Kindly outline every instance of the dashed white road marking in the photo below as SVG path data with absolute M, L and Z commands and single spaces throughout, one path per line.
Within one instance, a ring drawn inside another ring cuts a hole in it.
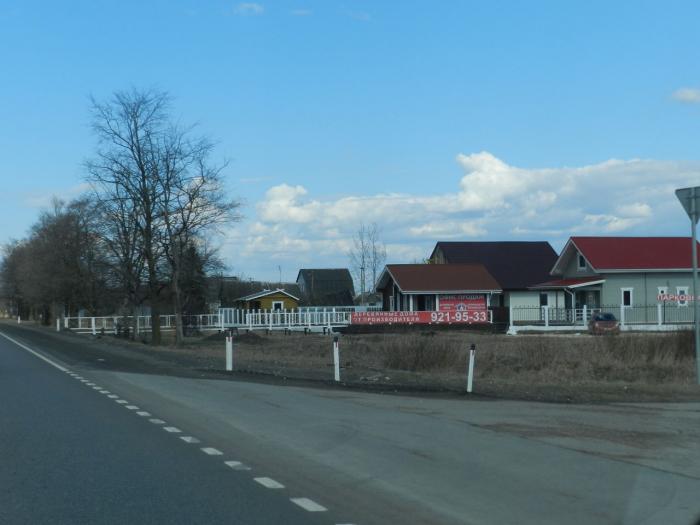
M 111 395 L 106 396 L 111 399 L 115 399 L 119 397 L 120 396 L 113 394 L 109 394 Z
M 161 419 L 153 418 L 154 419 L 149 419 L 150 422 L 154 424 L 161 425 L 165 424 L 166 423 L 165 421 Z
M 252 469 L 239 461 L 225 461 L 224 463 L 228 466 L 234 470 L 248 471 Z
M 46 357 L 35 351 L 11 337 L 0 331 L 0 336 L 1 336 L 10 341 L 21 348 L 29 352 L 35 356 L 41 359 L 52 366 L 62 371 L 66 371 L 67 369 L 61 365 Z
M 93 386 L 94 391 L 95 390 L 99 390 L 98 391 L 102 390 L 102 387 L 100 386 Z
M 107 390 L 103 390 L 105 389 L 99 391 L 101 392 L 99 393 L 104 394 L 110 394 L 111 392 Z
M 187 443 L 200 443 L 200 440 L 194 437 L 190 436 L 181 436 L 180 439 Z
M 163 427 L 163 428 L 166 432 L 173 433 L 181 433 L 181 430 L 175 427 L 171 427 L 169 426 L 167 427 Z
M 324 512 L 328 509 L 312 500 L 308 498 L 290 498 L 290 502 L 291 501 L 305 510 L 311 512 Z
M 128 404 L 128 401 L 127 401 L 123 399 L 116 399 L 115 402 L 119 404 Z
M 285 487 L 278 482 L 268 477 L 257 477 L 253 480 L 267 488 L 272 489 L 281 489 Z
M 124 407 L 130 410 L 138 410 L 139 408 L 138 406 L 134 405 L 127 405 Z
M 95 386 L 95 384 L 91 382 L 90 383 L 89 381 L 85 383 L 87 387 L 88 386 Z
M 152 414 L 146 411 L 137 411 L 136 414 L 143 417 L 150 417 L 151 415 Z
M 217 449 L 210 447 L 203 447 L 205 448 L 201 448 L 202 452 L 209 455 L 223 455 L 223 452 L 222 452 Z
M 88 383 L 90 381 L 86 379 L 80 379 L 80 382 L 84 383 Z

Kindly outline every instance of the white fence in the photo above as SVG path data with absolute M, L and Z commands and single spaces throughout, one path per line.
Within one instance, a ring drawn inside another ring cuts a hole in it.
M 324 331 L 350 324 L 352 309 L 339 311 L 333 308 L 294 310 L 244 310 L 229 308 L 220 308 L 217 314 L 183 315 L 183 327 L 184 331 L 221 331 L 234 328 L 253 330 L 265 329 L 270 330 L 299 330 Z M 102 317 L 64 317 L 62 328 L 80 333 L 90 333 L 94 335 L 107 333 L 116 334 L 134 330 L 138 334 L 151 332 L 151 316 L 139 316 L 135 318 L 131 316 L 104 316 Z M 176 323 L 175 315 L 160 315 L 160 326 L 162 331 L 171 331 L 175 329 Z M 59 323 L 56 329 L 60 329 Z
M 520 331 L 535 330 L 553 331 L 560 330 L 576 330 L 585 329 L 592 316 L 598 313 L 612 313 L 619 322 L 622 329 L 662 330 L 682 329 L 691 326 L 694 320 L 693 308 L 674 304 L 659 303 L 655 305 L 641 306 L 603 306 L 595 308 L 555 308 L 546 306 L 538 307 L 511 307 L 509 311 L 509 333 L 516 333 Z

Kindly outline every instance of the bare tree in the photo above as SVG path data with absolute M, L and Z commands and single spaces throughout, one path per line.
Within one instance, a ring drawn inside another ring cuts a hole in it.
M 189 140 L 187 132 L 172 128 L 167 138 L 158 172 L 162 189 L 157 207 L 163 219 L 163 230 L 159 239 L 169 268 L 171 290 L 176 319 L 176 344 L 180 344 L 184 338 L 182 317 L 184 301 L 182 285 L 183 275 L 188 258 L 206 238 L 207 233 L 219 226 L 239 219 L 237 212 L 240 203 L 226 198 L 221 175 L 224 166 L 213 166 L 207 161 L 214 144 L 206 139 Z
M 183 259 L 217 226 L 237 218 L 238 203 L 225 198 L 221 174 L 223 166 L 213 166 L 207 161 L 214 145 L 206 139 L 192 139 L 192 130 L 173 125 L 169 116 L 170 96 L 161 92 L 132 90 L 118 93 L 106 104 L 92 100 L 93 128 L 100 142 L 95 158 L 87 163 L 88 177 L 107 223 L 103 230 L 105 238 L 119 269 L 118 274 L 132 304 L 138 299 L 134 294 L 143 279 L 147 290 L 146 297 L 151 308 L 152 344 L 160 344 L 160 306 L 164 289 L 169 287 L 177 319 L 177 342 L 182 340 L 182 310 L 183 300 L 180 287 Z
M 357 283 L 359 283 L 361 302 L 365 301 L 367 292 L 373 292 L 380 271 L 386 260 L 386 248 L 380 237 L 381 232 L 376 222 L 369 225 L 361 224 L 356 234 L 353 238 L 353 246 L 349 253 L 351 269 Z M 367 286 L 368 277 L 371 277 L 371 287 Z

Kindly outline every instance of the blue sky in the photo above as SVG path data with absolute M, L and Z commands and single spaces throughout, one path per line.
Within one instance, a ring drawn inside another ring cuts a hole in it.
M 69 198 L 79 192 L 84 175 L 81 164 L 95 148 L 88 124 L 88 97 L 107 98 L 113 91 L 133 87 L 155 87 L 172 93 L 176 118 L 199 123 L 199 130 L 217 140 L 216 158 L 232 160 L 226 172 L 230 193 L 243 199 L 245 220 L 227 230 L 221 250 L 232 273 L 275 280 L 280 265 L 285 279 L 294 279 L 300 266 L 346 266 L 350 238 L 361 222 L 375 221 L 381 226 L 391 262 L 406 262 L 428 255 L 435 240 L 546 239 L 559 249 L 569 234 L 682 235 L 689 229 L 680 206 L 673 201 L 673 187 L 700 184 L 700 5 L 696 2 L 447 2 L 294 1 L 226 2 L 164 1 L 0 2 L 0 175 L 4 190 L 0 197 L 0 243 L 22 236 L 53 195 Z

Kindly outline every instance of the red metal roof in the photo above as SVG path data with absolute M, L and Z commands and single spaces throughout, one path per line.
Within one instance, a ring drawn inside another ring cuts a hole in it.
M 602 282 L 605 280 L 598 276 L 593 277 L 577 278 L 551 280 L 531 287 L 532 289 L 553 288 L 573 288 L 597 282 Z
M 404 293 L 419 292 L 440 292 L 501 291 L 500 285 L 482 264 L 388 264 L 380 279 L 380 289 L 384 284 L 388 273 Z
M 654 270 L 671 269 L 692 269 L 691 251 L 692 247 L 690 237 L 571 237 L 571 241 L 585 257 L 595 270 L 621 270 L 644 269 Z

